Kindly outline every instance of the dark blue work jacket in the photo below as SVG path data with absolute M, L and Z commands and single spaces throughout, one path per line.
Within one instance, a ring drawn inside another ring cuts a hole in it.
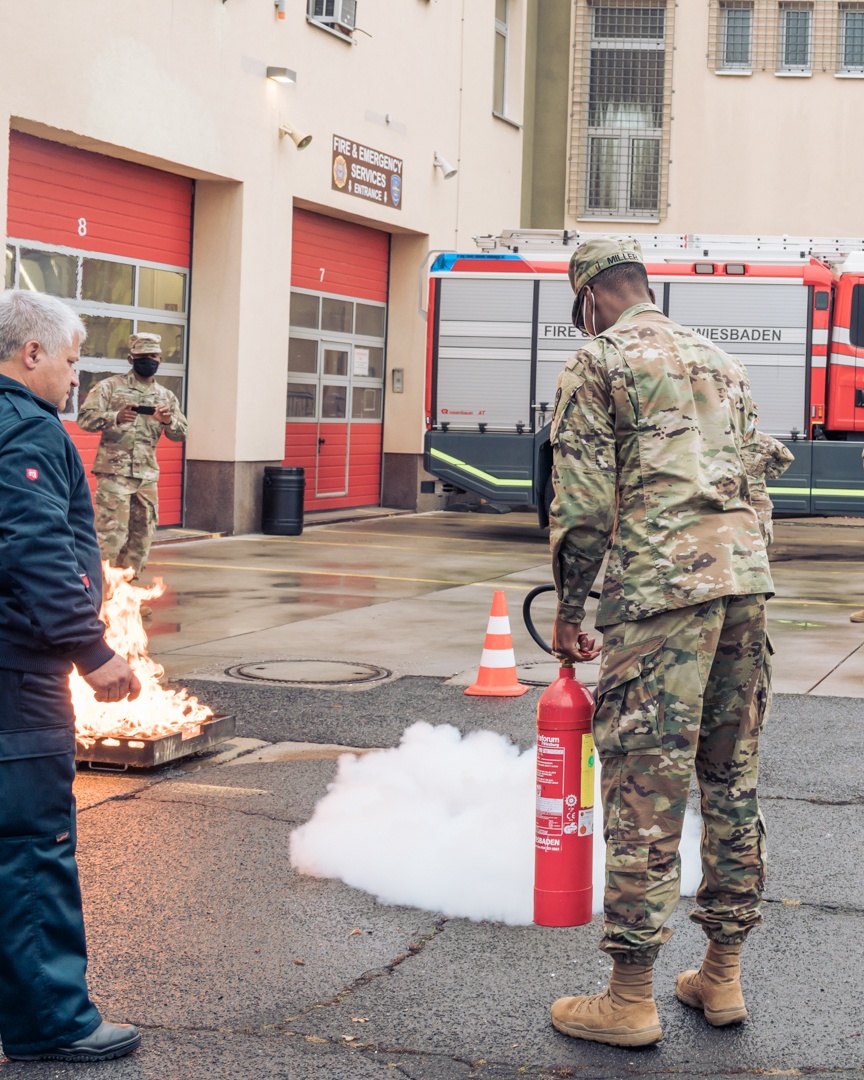
M 101 602 L 102 574 L 91 498 L 81 458 L 59 418 L 56 407 L 32 393 L 23 384 L 0 374 L 0 667 L 31 672 L 70 672 L 73 664 L 85 675 L 106 663 L 115 653 L 104 641 L 105 628 L 98 615 Z

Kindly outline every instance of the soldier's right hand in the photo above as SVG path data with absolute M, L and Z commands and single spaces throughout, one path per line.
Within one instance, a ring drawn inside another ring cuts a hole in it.
M 125 659 L 116 653 L 108 662 L 83 677 L 95 692 L 96 700 L 102 702 L 116 702 L 124 699 L 135 700 L 141 691 L 141 684 Z
M 116 415 L 116 424 L 121 424 L 134 422 L 137 418 L 137 411 L 130 405 L 125 405 Z
M 591 661 L 599 655 L 601 650 L 596 645 L 596 640 L 583 632 L 580 624 L 570 623 L 557 617 L 553 626 L 552 645 L 553 653 L 563 659 L 578 663 Z

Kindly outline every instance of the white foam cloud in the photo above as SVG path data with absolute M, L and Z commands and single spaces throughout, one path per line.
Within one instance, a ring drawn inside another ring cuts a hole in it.
M 291 834 L 291 865 L 310 876 L 337 878 L 388 903 L 412 906 L 452 916 L 522 925 L 532 923 L 533 896 L 535 791 L 535 749 L 522 752 L 505 737 L 485 730 L 462 736 L 455 727 L 417 722 L 404 732 L 398 748 L 340 757 L 337 776 L 315 808 L 312 818 Z M 682 895 L 694 895 L 701 876 L 699 853 L 701 822 L 688 810 L 682 842 Z M 598 768 L 597 827 L 594 837 L 594 911 L 602 910 L 604 845 L 600 829 Z

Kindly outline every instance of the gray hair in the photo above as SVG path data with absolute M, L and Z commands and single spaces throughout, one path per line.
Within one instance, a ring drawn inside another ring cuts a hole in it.
M 0 363 L 8 360 L 28 341 L 38 341 L 43 351 L 50 356 L 56 356 L 61 350 L 70 346 L 77 334 L 80 343 L 86 339 L 86 329 L 81 319 L 69 306 L 53 296 L 26 290 L 7 290 L 0 293 Z

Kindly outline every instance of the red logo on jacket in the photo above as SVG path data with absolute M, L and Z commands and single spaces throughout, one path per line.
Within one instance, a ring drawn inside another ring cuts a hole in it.
M 39 473 L 38 469 L 32 468 L 27 468 L 25 473 L 27 478 L 32 481 L 36 481 L 39 477 Z

